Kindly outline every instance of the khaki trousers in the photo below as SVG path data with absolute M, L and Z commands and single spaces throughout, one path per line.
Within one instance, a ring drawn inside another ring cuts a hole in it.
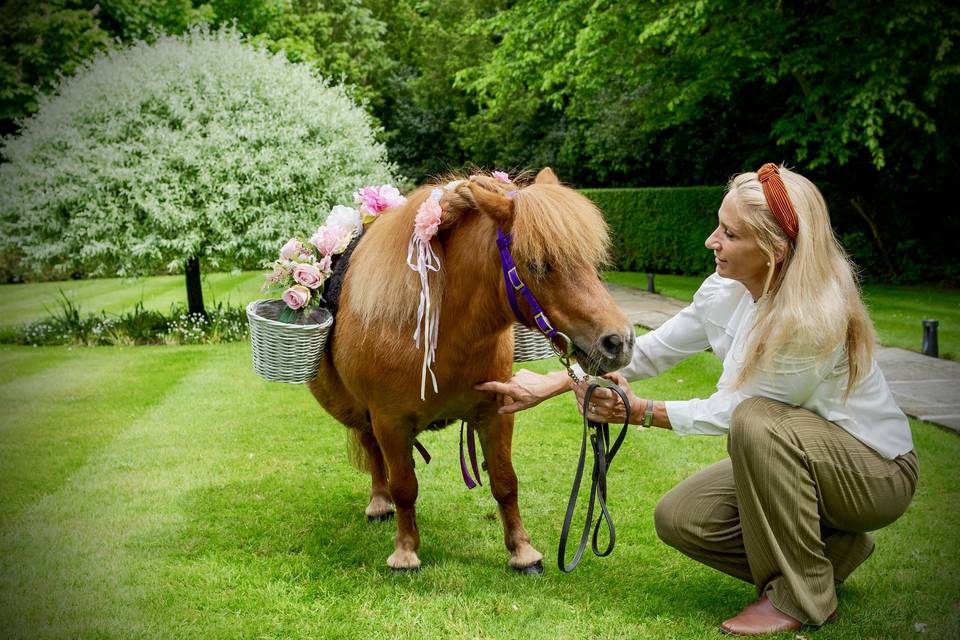
M 766 593 L 775 607 L 806 624 L 821 625 L 837 607 L 835 587 L 872 553 L 875 544 L 867 532 L 890 524 L 906 511 L 916 488 L 919 465 L 914 451 L 890 461 L 840 428 L 809 411 L 762 397 L 745 400 L 733 413 L 728 440 L 729 459 L 718 462 L 679 484 L 662 498 L 655 509 L 656 531 L 663 541 L 696 560 L 758 586 L 758 595 Z

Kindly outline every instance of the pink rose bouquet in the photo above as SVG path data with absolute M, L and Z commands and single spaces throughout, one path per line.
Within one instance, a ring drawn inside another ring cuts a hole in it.
M 323 258 L 317 256 L 317 251 L 314 247 L 298 238 L 292 238 L 283 245 L 278 258 L 272 264 L 272 272 L 267 275 L 263 290 L 280 294 L 287 307 L 277 319 L 283 322 L 294 322 L 298 312 L 305 313 L 312 307 L 320 306 L 323 286 L 330 273 L 329 260 L 324 264 Z
M 287 306 L 277 319 L 283 322 L 295 322 L 299 314 L 306 314 L 313 308 L 321 306 L 323 302 L 322 295 L 325 283 L 331 274 L 334 257 L 344 252 L 353 240 L 363 233 L 363 224 L 373 220 L 389 208 L 405 203 L 406 199 L 391 185 L 365 186 L 353 195 L 358 208 L 337 205 L 332 208 L 325 221 L 306 242 L 298 237 L 290 238 L 281 248 L 278 259 L 267 265 L 273 270 L 267 276 L 263 290 L 279 295 Z M 422 233 L 434 233 L 440 217 L 436 215 L 436 220 L 422 221 Z

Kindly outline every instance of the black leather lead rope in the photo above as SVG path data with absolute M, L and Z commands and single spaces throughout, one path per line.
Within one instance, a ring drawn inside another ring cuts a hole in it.
M 592 548 L 594 554 L 599 557 L 605 557 L 611 553 L 615 544 L 615 528 L 606 503 L 607 488 L 606 483 L 606 474 L 628 431 L 630 416 L 630 406 L 625 393 L 617 386 L 612 384 L 606 385 L 590 384 L 584 396 L 584 422 L 582 444 L 577 468 L 561 534 L 558 551 L 558 566 L 562 572 L 572 572 L 579 562 L 586 548 L 593 519 L 595 504 L 599 503 L 601 513 L 593 527 Z M 602 386 L 617 392 L 623 402 L 626 412 L 624 423 L 619 434 L 611 447 L 609 424 L 590 421 L 587 417 L 590 400 L 595 390 Z M 571 562 L 566 564 L 565 551 L 585 465 L 588 432 L 594 458 L 590 499 L 579 546 Z M 598 535 L 602 522 L 606 523 L 609 534 L 607 548 L 601 552 L 598 546 Z

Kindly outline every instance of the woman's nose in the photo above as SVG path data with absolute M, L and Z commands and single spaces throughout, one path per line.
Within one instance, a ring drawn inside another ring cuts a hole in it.
M 712 250 L 717 247 L 717 241 L 715 237 L 717 232 L 715 231 L 709 235 L 705 242 L 705 247 Z

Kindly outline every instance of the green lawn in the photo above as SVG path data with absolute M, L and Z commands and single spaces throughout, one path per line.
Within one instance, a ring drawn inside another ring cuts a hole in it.
M 47 309 L 57 310 L 60 290 L 85 313 L 105 312 L 116 313 L 130 310 L 141 300 L 146 309 L 167 312 L 174 303 L 186 304 L 186 290 L 184 277 L 172 275 L 130 279 L 114 278 L 0 285 L 0 326 L 10 326 L 47 317 Z M 264 271 L 248 271 L 232 273 L 211 273 L 202 275 L 204 303 L 210 306 L 218 302 L 239 306 L 264 295 L 259 290 L 264 281 Z
M 605 638 L 721 638 L 716 625 L 754 598 L 750 587 L 690 561 L 657 541 L 651 518 L 656 499 L 677 482 L 726 454 L 722 438 L 679 438 L 666 431 L 631 432 L 608 483 L 619 542 L 611 558 L 587 557 L 572 576 L 556 570 L 556 545 L 581 434 L 571 397 L 557 398 L 519 416 L 514 446 L 526 526 L 546 558 L 547 574 L 534 578 L 515 575 L 509 568 L 493 500 L 485 487 L 467 492 L 459 478 L 456 429 L 429 433 L 422 439 L 435 458 L 430 465 L 418 464 L 422 571 L 412 575 L 391 575 L 384 562 L 392 547 L 394 523 L 367 523 L 363 513 L 370 484 L 346 462 L 344 434 L 302 387 L 265 382 L 253 375 L 248 343 L 211 346 L 78 348 L 0 346 L 0 621 L 3 638 Z M 918 495 L 905 517 L 877 534 L 878 551 L 842 588 L 838 623 L 803 635 L 821 638 L 960 638 L 957 597 L 960 592 L 960 486 L 956 474 L 960 437 L 932 425 L 912 422 L 923 469 Z M 712 354 L 700 354 L 658 378 L 634 385 L 643 396 L 680 398 L 710 393 L 720 369 Z
M 935 319 L 939 321 L 938 336 L 940 357 L 955 360 L 960 359 L 960 289 L 919 286 L 872 285 L 863 286 L 863 294 L 881 344 L 919 352 L 922 347 L 922 320 Z M 655 291 L 664 295 L 689 302 L 704 278 L 699 277 L 667 275 L 655 275 Z M 634 272 L 607 272 L 604 277 L 609 282 L 646 290 L 646 274 Z

